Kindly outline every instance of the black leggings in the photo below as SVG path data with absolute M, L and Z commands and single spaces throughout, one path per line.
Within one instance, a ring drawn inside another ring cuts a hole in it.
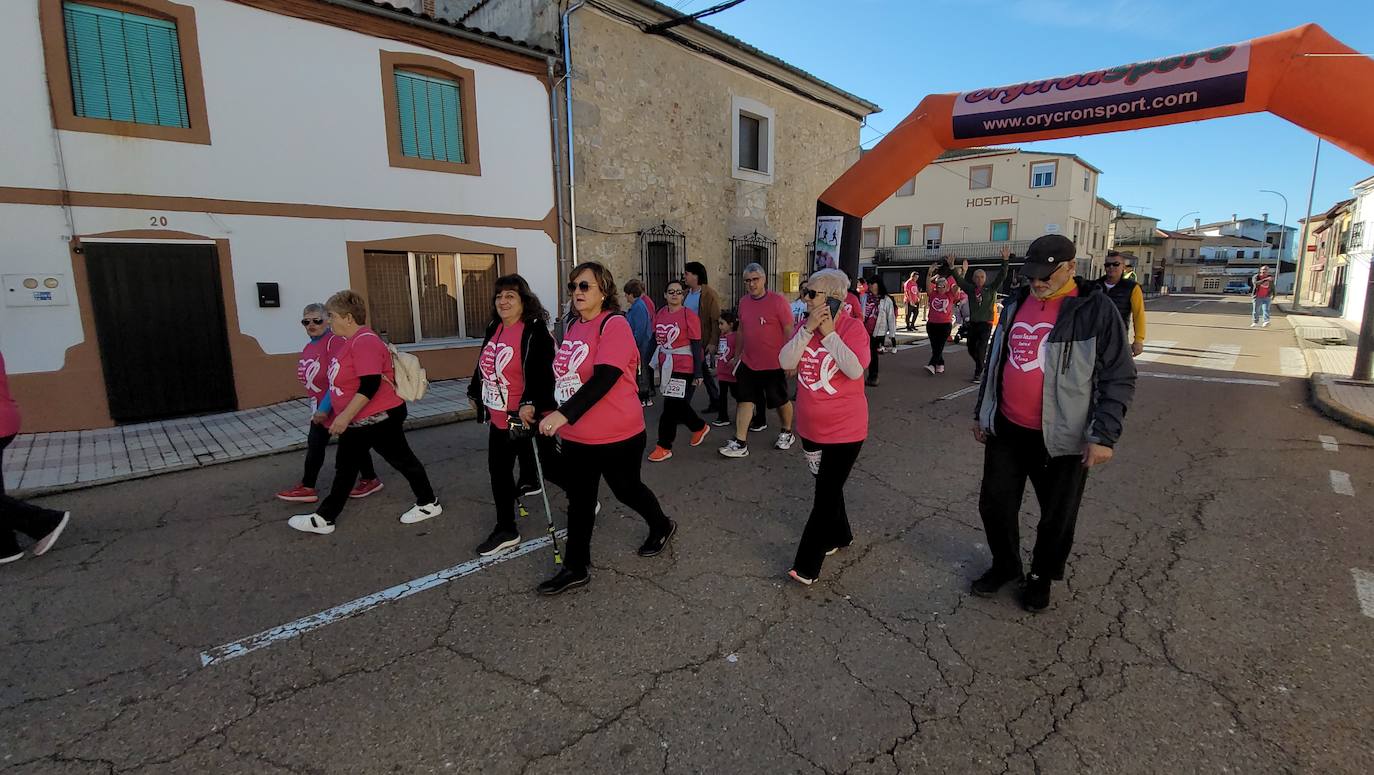
M 404 476 L 412 488 L 417 506 L 432 503 L 436 498 L 424 468 L 409 446 L 405 436 L 403 424 L 408 412 L 405 403 L 386 412 L 387 419 L 368 425 L 347 428 L 339 438 L 339 448 L 336 455 L 335 476 L 329 494 L 314 512 L 333 524 L 342 511 L 362 465 L 362 460 L 369 450 L 374 450 L 390 465 Z
M 648 525 L 652 536 L 662 536 L 668 532 L 670 524 L 654 494 L 642 481 L 641 471 L 646 443 L 645 431 L 625 440 L 606 444 L 586 444 L 563 441 L 561 456 L 569 504 L 568 529 L 564 567 L 575 572 L 584 571 L 590 564 L 590 550 L 600 480 L 604 477 L 611 491 L 619 501 L 640 515 Z
M 944 366 L 943 352 L 953 327 L 951 323 L 927 323 L 927 331 L 931 349 L 930 365 Z
M 876 380 L 879 376 L 879 362 L 880 354 L 879 350 L 882 345 L 883 338 L 870 336 L 870 364 L 867 375 L 869 380 Z
M 854 541 L 844 501 L 843 488 L 858 458 L 863 442 L 828 444 L 815 443 L 802 438 L 803 451 L 821 453 L 819 470 L 815 480 L 813 507 L 803 532 L 792 567 L 798 574 L 811 579 L 818 578 L 826 552 L 834 548 L 847 546 Z
M 19 548 L 16 538 L 16 533 L 23 533 L 36 541 L 51 533 L 60 523 L 63 513 L 30 504 L 6 495 L 2 476 L 0 476 L 0 558 L 12 556 L 19 553 Z M 0 454 L 14 441 L 15 435 L 0 438 Z
M 915 331 L 917 320 L 919 316 L 919 305 L 915 305 L 908 303 L 906 304 L 905 327 L 906 331 Z
M 684 379 L 686 383 L 685 395 L 681 398 L 664 398 L 664 406 L 658 422 L 658 446 L 671 450 L 676 437 L 678 424 L 684 425 L 693 433 L 700 431 L 706 424 L 692 407 L 691 402 L 695 391 L 694 378 L 689 374 L 673 372 L 670 377 L 674 379 Z
M 491 423 L 489 433 L 487 462 L 497 520 L 497 529 L 509 532 L 518 532 L 515 507 L 517 496 L 517 488 L 514 472 L 515 462 L 519 460 L 521 481 L 531 483 L 537 482 L 537 472 L 542 468 L 545 485 L 552 483 L 562 486 L 562 479 L 559 475 L 559 461 L 551 438 L 538 435 L 533 444 L 529 439 L 513 439 L 508 429 L 500 429 Z M 539 465 L 534 461 L 534 443 L 539 444 Z
M 323 465 L 330 436 L 327 425 L 312 422 L 308 431 L 306 455 L 303 475 L 301 482 L 304 486 L 312 489 L 316 487 L 318 475 Z M 370 454 L 364 453 L 360 460 L 360 477 L 365 480 L 377 479 L 377 475 Z
M 968 351 L 974 363 L 975 375 L 981 375 L 984 371 L 986 352 L 992 325 L 990 321 L 976 321 L 967 323 L 968 345 Z

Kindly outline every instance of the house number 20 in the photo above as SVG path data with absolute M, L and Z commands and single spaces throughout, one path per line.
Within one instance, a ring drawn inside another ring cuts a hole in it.
M 149 216 L 149 225 L 153 227 L 167 227 L 169 223 L 167 216 Z

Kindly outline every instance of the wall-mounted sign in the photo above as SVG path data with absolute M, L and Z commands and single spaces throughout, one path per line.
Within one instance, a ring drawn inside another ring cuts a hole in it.
M 1015 205 L 1020 202 L 1015 196 L 1009 195 L 999 196 L 970 198 L 966 200 L 966 208 L 1001 205 Z
M 0 277 L 4 290 L 4 305 L 10 307 L 41 306 L 63 306 L 69 304 L 68 282 L 64 274 L 35 273 L 33 274 L 7 274 Z
M 1060 225 L 1052 223 L 1047 223 L 1044 228 L 1045 234 L 1052 234 L 1060 232 Z

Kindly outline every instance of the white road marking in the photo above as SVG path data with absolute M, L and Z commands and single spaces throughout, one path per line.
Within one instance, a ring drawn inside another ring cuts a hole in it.
M 1204 300 L 1200 300 L 1194 302 L 1184 309 L 1191 310 L 1206 302 Z
M 1237 359 L 1242 349 L 1240 345 L 1230 344 L 1211 344 L 1203 355 L 1199 356 L 1199 366 L 1217 370 L 1230 371 L 1234 370 Z
M 1339 445 L 1337 441 L 1334 437 L 1327 435 L 1319 435 L 1318 438 L 1324 450 L 1330 452 L 1339 452 Z
M 978 390 L 981 385 L 974 384 L 937 399 L 943 401 L 953 399 Z
M 1352 568 L 1351 572 L 1354 581 L 1356 594 L 1363 614 L 1368 617 L 1374 618 L 1374 574 L 1357 568 Z
M 1280 362 L 1281 372 L 1284 376 L 1295 377 L 1308 377 L 1306 361 L 1301 349 L 1297 347 L 1281 347 L 1280 352 Z
M 386 603 L 402 599 L 492 566 L 533 552 L 550 545 L 550 539 L 547 535 L 524 543 L 513 550 L 494 557 L 471 560 L 354 600 L 206 651 L 200 654 L 202 668 L 221 663 L 362 613 Z M 557 532 L 560 538 L 566 536 L 566 529 Z
M 1179 343 L 1176 341 L 1162 340 L 1164 341 L 1147 341 L 1144 347 L 1144 352 L 1134 360 L 1138 363 L 1143 363 L 1154 362 L 1158 360 L 1162 357 L 1169 354 L 1171 349 Z
M 1354 490 L 1350 475 L 1344 471 L 1331 470 L 1329 473 L 1331 489 L 1337 494 L 1348 496 L 1354 496 Z
M 1215 383 L 1275 387 L 1279 387 L 1280 383 L 1276 381 L 1240 378 L 1232 378 L 1212 377 L 1141 371 L 1137 375 L 1166 379 Z

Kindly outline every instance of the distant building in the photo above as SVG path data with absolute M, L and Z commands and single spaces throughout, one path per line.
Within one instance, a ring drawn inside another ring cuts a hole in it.
M 1355 195 L 1348 249 L 1349 267 L 1346 282 L 1343 317 L 1357 323 L 1362 321 L 1371 269 L 1371 262 L 1374 258 L 1374 176 L 1358 182 L 1351 190 Z
M 1218 237 L 1227 236 L 1243 237 L 1267 244 L 1277 251 L 1281 239 L 1286 260 L 1292 260 L 1297 232 L 1297 228 L 1270 222 L 1268 213 L 1264 213 L 1262 219 L 1240 218 L 1234 213 L 1231 220 L 1204 224 L 1198 220 L 1194 220 L 1194 226 L 1182 231 L 1189 234 Z
M 1163 277 L 1159 274 L 1157 258 L 1163 254 L 1163 241 L 1158 228 L 1158 219 L 1140 214 L 1120 210 L 1112 222 L 1112 249 L 1131 255 L 1136 280 L 1148 291 L 1157 290 L 1162 283 Z
M 1320 216 L 1314 216 L 1311 221 L 1308 240 L 1302 292 L 1304 304 L 1328 307 L 1340 311 L 1346 310 L 1346 296 L 1351 273 L 1350 242 L 1355 223 L 1354 210 L 1357 200 L 1353 198 L 1338 202 Z M 1364 242 L 1363 221 L 1361 221 L 1361 242 Z

